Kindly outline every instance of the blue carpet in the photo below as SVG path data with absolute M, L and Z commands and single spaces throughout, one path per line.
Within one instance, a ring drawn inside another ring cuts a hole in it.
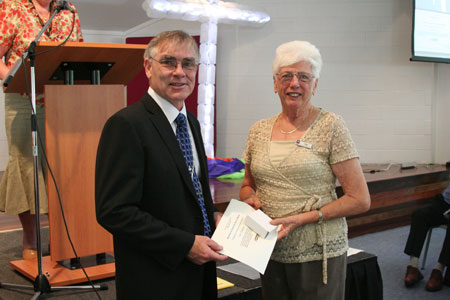
M 409 226 L 397 228 L 353 238 L 349 240 L 349 246 L 353 248 L 361 249 L 369 253 L 377 255 L 380 268 L 383 280 L 383 288 L 384 300 L 395 300 L 399 299 L 404 300 L 450 300 L 450 287 L 444 286 L 442 290 L 437 292 L 426 292 L 425 286 L 433 268 L 437 261 L 445 235 L 445 230 L 438 228 L 433 230 L 425 268 L 422 272 L 424 279 L 415 286 L 411 288 L 405 288 L 403 281 L 409 260 L 409 256 L 403 253 L 404 248 L 409 231 Z M 422 265 L 422 256 L 418 264 Z

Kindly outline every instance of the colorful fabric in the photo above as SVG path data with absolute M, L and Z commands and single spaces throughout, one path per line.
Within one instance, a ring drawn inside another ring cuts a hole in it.
M 0 46 L 6 48 L 5 61 L 6 65 L 10 67 L 21 57 L 32 41 L 33 41 L 45 24 L 39 15 L 31 0 L 3 0 L 0 4 Z M 45 33 L 41 36 L 40 41 L 64 41 L 67 36 L 71 31 L 73 16 L 71 12 L 67 10 L 61 10 L 55 17 Z M 83 41 L 78 13 L 75 13 L 75 26 L 69 41 Z M 53 1 L 50 5 L 52 15 L 56 1 Z M 76 12 L 75 6 L 69 4 L 72 8 Z
M 204 201 L 202 192 L 200 187 L 200 183 L 194 167 L 192 150 L 189 133 L 187 127 L 186 118 L 184 114 L 180 113 L 175 120 L 177 125 L 176 132 L 176 136 L 178 141 L 187 165 L 190 174 L 192 179 L 195 190 L 197 195 L 197 199 L 202 212 L 204 228 L 204 234 L 209 237 L 213 234 L 209 223 L 206 209 Z
M 242 169 L 241 171 L 223 175 L 217 177 L 217 179 L 222 180 L 232 180 L 243 179 L 245 175 L 245 169 Z
M 245 168 L 245 164 L 240 159 L 234 158 L 216 158 L 212 159 L 208 159 L 207 163 L 208 163 L 209 178 L 217 178 L 235 173 L 239 174 L 243 173 L 241 171 Z
M 34 180 L 33 157 L 31 152 L 30 107 L 28 97 L 15 94 L 5 94 L 5 124 L 8 140 L 9 158 L 8 163 L 0 184 L 0 210 L 8 214 L 17 214 L 27 211 L 35 212 L 34 195 Z M 45 24 L 39 15 L 31 0 L 2 0 L 0 4 L 0 47 L 5 55 L 5 63 L 9 68 L 20 58 Z M 45 33 L 41 36 L 40 41 L 53 41 L 60 42 L 64 41 L 72 28 L 73 14 L 66 9 L 57 14 Z M 45 183 L 42 170 L 39 168 L 40 212 L 45 214 L 48 210 Z M 69 4 L 75 12 L 75 25 L 69 41 L 83 41 L 79 19 L 74 6 Z M 43 124 L 44 116 L 44 109 L 40 103 L 43 99 L 42 94 L 36 97 L 38 122 Z M 42 141 L 44 141 L 44 126 L 40 125 L 40 129 Z M 51 13 L 53 13 L 56 0 L 50 4 Z M 38 147 L 43 148 L 44 144 Z

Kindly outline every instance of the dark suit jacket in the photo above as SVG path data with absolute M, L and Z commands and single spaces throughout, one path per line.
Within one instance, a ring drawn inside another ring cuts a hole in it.
M 185 161 L 172 128 L 162 110 L 147 93 L 140 101 L 120 111 L 111 117 L 105 125 L 100 140 L 97 154 L 95 191 L 97 220 L 106 229 L 113 234 L 116 263 L 116 290 L 118 299 L 203 299 L 215 299 L 217 295 L 215 263 L 211 262 L 201 266 L 192 263 L 186 257 L 194 242 L 194 235 L 203 235 L 203 224 L 201 212 Z M 188 119 L 194 138 L 200 162 L 201 178 L 204 198 L 212 230 L 214 231 L 213 204 L 209 188 L 207 164 L 199 123 L 193 115 L 188 112 Z

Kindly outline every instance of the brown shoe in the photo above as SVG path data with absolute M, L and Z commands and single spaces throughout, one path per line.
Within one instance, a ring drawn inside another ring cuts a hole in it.
M 423 276 L 418 269 L 412 266 L 408 266 L 404 281 L 406 287 L 410 287 L 414 285 L 418 282 L 424 278 Z
M 425 289 L 428 291 L 433 292 L 441 290 L 443 285 L 443 278 L 441 270 L 433 269 L 429 279 L 426 285 Z
M 37 250 L 33 249 L 24 249 L 22 255 L 24 260 L 29 260 L 37 258 Z

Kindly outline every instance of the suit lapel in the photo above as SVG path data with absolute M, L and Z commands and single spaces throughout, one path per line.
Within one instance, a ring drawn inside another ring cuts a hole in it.
M 181 176 L 188 187 L 189 191 L 195 196 L 196 195 L 194 187 L 183 155 L 181 151 L 176 137 L 171 126 L 166 117 L 164 113 L 155 101 L 146 93 L 142 99 L 142 101 L 145 107 L 149 113 L 149 117 L 152 122 L 159 133 L 160 137 L 164 142 L 167 146 L 169 152 L 173 158 L 179 172 L 180 172 Z

